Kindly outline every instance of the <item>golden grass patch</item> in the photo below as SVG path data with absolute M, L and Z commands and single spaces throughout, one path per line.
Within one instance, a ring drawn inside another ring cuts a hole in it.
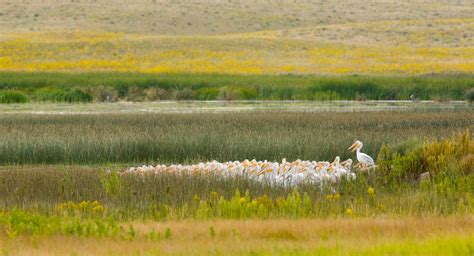
M 240 255 L 254 253 L 269 255 L 284 255 L 290 253 L 297 255 L 306 255 L 318 253 L 323 255 L 364 254 L 376 255 L 382 253 L 410 253 L 422 252 L 426 254 L 437 253 L 450 255 L 454 253 L 463 254 L 469 253 L 474 225 L 472 216 L 454 216 L 450 217 L 433 217 L 417 218 L 337 219 L 265 220 L 248 220 L 182 221 L 172 222 L 130 223 L 137 227 L 137 233 L 146 234 L 153 230 L 161 234 L 160 238 L 150 239 L 141 237 L 133 240 L 80 238 L 56 236 L 48 237 L 21 237 L 11 240 L 4 238 L 0 239 L 0 245 L 5 253 L 12 253 L 16 255 L 30 255 L 34 254 L 49 255 L 62 255 L 74 253 L 82 255 L 99 254 L 129 255 L 134 254 L 150 254 L 207 255 L 211 253 L 231 255 Z M 170 229 L 168 238 L 162 235 Z M 211 235 L 211 227 L 215 234 Z M 130 225 L 124 222 L 124 226 Z

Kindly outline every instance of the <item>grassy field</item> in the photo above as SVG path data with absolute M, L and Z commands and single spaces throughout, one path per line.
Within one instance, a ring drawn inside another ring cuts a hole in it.
M 52 236 L 42 237 L 29 237 L 13 240 L 9 240 L 4 237 L 0 240 L 0 244 L 5 254 L 28 255 L 47 252 L 52 255 L 76 254 L 80 255 L 99 254 L 129 255 L 133 254 L 140 255 L 170 254 L 175 255 L 218 255 L 222 254 L 231 255 L 346 255 L 350 254 L 365 255 L 471 255 L 473 250 L 473 217 L 425 217 L 423 218 L 412 218 L 340 219 L 328 221 L 310 219 L 290 220 L 205 221 L 167 222 L 150 222 L 145 225 L 135 222 L 137 235 L 134 239 L 114 239 L 76 238 Z

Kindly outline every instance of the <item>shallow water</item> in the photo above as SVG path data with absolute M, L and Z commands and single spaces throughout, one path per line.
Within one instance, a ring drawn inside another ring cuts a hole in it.
M 234 101 L 230 102 L 226 101 L 191 101 L 187 102 L 165 101 L 157 102 L 126 102 L 104 103 L 71 104 L 59 103 L 39 103 L 17 104 L 0 104 L 0 114 L 15 113 L 50 114 L 91 114 L 114 113 L 211 113 L 234 112 L 275 111 L 300 112 L 356 112 L 379 111 L 419 111 L 442 110 L 458 110 L 463 109 L 474 110 L 474 105 L 463 101 L 440 102 L 428 101 L 411 102 L 407 101 L 318 101 Z

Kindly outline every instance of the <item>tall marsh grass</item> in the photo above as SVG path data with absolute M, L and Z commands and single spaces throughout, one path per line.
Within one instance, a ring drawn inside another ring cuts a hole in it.
M 397 152 L 409 149 L 414 144 L 424 137 L 433 137 L 448 136 L 457 130 L 474 129 L 474 113 L 470 111 L 438 111 L 430 112 L 308 113 L 262 112 L 251 113 L 213 114 L 111 114 L 89 115 L 40 115 L 28 114 L 0 115 L 0 164 L 89 164 L 122 163 L 137 165 L 142 164 L 171 163 L 186 163 L 211 160 L 225 161 L 251 159 L 279 161 L 283 158 L 290 160 L 302 159 L 321 160 L 333 160 L 338 154 L 342 159 L 355 156 L 346 149 L 356 139 L 363 141 L 365 145 L 363 151 L 375 157 L 383 143 L 397 147 Z

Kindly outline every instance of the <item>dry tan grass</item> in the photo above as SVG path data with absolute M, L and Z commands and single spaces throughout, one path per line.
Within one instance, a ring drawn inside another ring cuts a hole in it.
M 230 1 L 216 0 L 188 0 L 184 1 L 164 0 L 122 0 L 0 0 L 0 31 L 20 31 L 70 29 L 102 30 L 118 32 L 127 32 L 151 34 L 190 35 L 210 35 L 268 30 L 284 29 L 313 26 L 323 24 L 335 24 L 387 20 L 466 18 L 473 17 L 474 11 L 474 4 L 468 0 L 446 0 L 442 1 L 432 0 L 415 1 L 407 0 L 387 0 L 383 1 L 361 0 L 357 1 L 351 0 L 334 1 L 316 0 L 302 0 L 297 1 L 285 0 L 261 0 L 257 1 L 247 0 L 234 0 Z
M 196 254 L 204 255 L 213 254 L 245 254 L 252 253 L 275 254 L 315 252 L 342 254 L 349 252 L 361 252 L 370 253 L 371 248 L 382 247 L 392 244 L 404 248 L 408 245 L 415 247 L 409 249 L 415 249 L 431 241 L 469 241 L 474 231 L 474 218 L 470 216 L 460 216 L 456 217 L 433 217 L 390 219 L 342 219 L 320 220 L 260 220 L 234 221 L 230 220 L 202 221 L 189 221 L 154 223 L 133 223 L 141 233 L 146 233 L 153 229 L 163 233 L 166 228 L 170 228 L 172 234 L 171 238 L 152 241 L 141 238 L 132 241 L 104 239 L 80 239 L 68 237 L 28 238 L 20 238 L 13 240 L 1 239 L 0 246 L 7 252 L 20 255 L 64 255 L 73 252 L 83 255 L 101 254 L 126 255 L 147 253 L 152 254 L 179 254 L 183 255 Z M 211 238 L 211 226 L 215 231 L 215 237 Z M 426 248 L 425 253 L 431 252 Z
M 363 219 L 339 218 L 321 219 L 277 220 L 226 220 L 204 221 L 182 221 L 147 223 L 131 223 L 139 230 L 146 233 L 152 229 L 163 230 L 170 228 L 173 232 L 175 239 L 192 241 L 209 239 L 209 229 L 213 226 L 219 239 L 234 239 L 234 231 L 239 231 L 242 240 L 253 240 L 266 239 L 301 241 L 312 241 L 319 240 L 320 236 L 327 235 L 329 240 L 345 239 L 357 241 L 359 240 L 393 238 L 399 239 L 408 238 L 426 238 L 433 235 L 456 233 L 461 234 L 468 234 L 474 230 L 474 216 L 452 217 L 428 217 L 395 219 L 389 218 Z
M 234 37 L 249 37 L 274 39 L 278 38 L 293 39 L 298 39 L 307 41 L 322 42 L 329 44 L 360 45 L 385 45 L 397 46 L 402 45 L 416 47 L 468 47 L 474 45 L 474 19 L 470 18 L 438 19 L 391 20 L 355 22 L 332 24 L 323 24 L 290 29 L 276 30 L 271 30 L 240 34 L 235 34 Z

